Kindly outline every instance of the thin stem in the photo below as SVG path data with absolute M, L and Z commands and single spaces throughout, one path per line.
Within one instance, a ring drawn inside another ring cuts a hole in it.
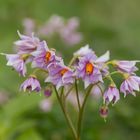
M 76 131 L 70 118 L 67 112 L 66 111 L 64 105 L 63 107 L 63 103 L 62 103 L 57 90 L 54 86 L 54 89 L 56 93 L 57 98 L 59 102 L 61 108 L 64 114 L 64 115 L 69 127 L 70 127 L 72 133 L 75 140 L 77 140 L 77 136 Z
M 111 72 L 110 75 L 118 74 L 122 74 L 122 72 L 118 71 L 113 71 L 115 72 Z
M 78 137 L 78 140 L 80 140 L 81 129 L 82 125 L 83 116 L 85 105 L 91 90 L 93 86 L 92 84 L 88 89 L 85 96 L 81 109 L 79 113 L 78 120 L 78 126 L 77 131 L 78 135 L 77 133 Z
M 81 107 L 80 102 L 78 90 L 77 80 L 75 80 L 75 85 L 76 93 L 76 97 L 78 105 L 79 110 L 80 112 Z
M 47 73 L 48 73 L 47 70 L 40 68 L 36 68 L 33 72 L 33 74 L 35 74 L 40 71 Z
M 66 111 L 66 105 L 65 103 L 66 99 L 65 101 L 64 91 L 64 87 L 62 87 L 60 95 L 60 99 L 63 106 Z
M 61 102 L 63 99 L 62 99 L 64 92 L 64 87 L 62 87 L 60 95 Z
M 77 56 L 74 56 L 71 60 L 68 66 L 71 66 L 75 60 L 76 60 Z

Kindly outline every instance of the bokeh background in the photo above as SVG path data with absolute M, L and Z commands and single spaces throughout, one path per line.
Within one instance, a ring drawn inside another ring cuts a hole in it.
M 83 34 L 83 41 L 77 45 L 69 47 L 56 38 L 52 41 L 47 40 L 48 44 L 61 51 L 66 62 L 70 59 L 74 51 L 88 43 L 99 55 L 103 53 L 107 50 L 110 50 L 112 59 L 140 59 L 140 1 L 138 0 L 64 0 L 23 0 L 25 1 L 17 0 L 0 0 L 0 52 L 9 53 L 13 53 L 13 42 L 18 39 L 17 30 L 23 31 L 22 23 L 23 19 L 27 17 L 32 18 L 37 21 L 38 24 L 42 24 L 54 14 L 56 14 L 68 19 L 74 16 L 78 17 L 80 21 L 79 31 Z M 69 129 L 67 127 L 63 116 L 57 101 L 53 102 L 53 107 L 49 110 L 45 111 L 40 108 L 41 101 L 45 99 L 44 95 L 39 96 L 38 94 L 34 93 L 29 96 L 28 94 L 19 92 L 19 85 L 23 82 L 24 78 L 19 77 L 17 73 L 10 68 L 6 66 L 6 61 L 4 56 L 0 56 L 0 140 L 72 140 Z M 89 99 L 86 109 L 84 120 L 84 125 L 82 133 L 82 140 L 136 140 L 140 139 L 140 93 L 137 93 L 137 97 L 128 96 L 124 99 L 122 94 L 121 99 L 115 106 L 110 106 L 109 116 L 106 123 L 104 121 L 99 115 L 99 108 L 101 104 L 94 98 Z M 138 72 L 139 76 L 140 72 Z

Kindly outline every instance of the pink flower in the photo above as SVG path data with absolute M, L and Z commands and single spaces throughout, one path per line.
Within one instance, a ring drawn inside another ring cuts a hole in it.
M 98 67 L 93 63 L 94 61 L 94 56 L 92 54 L 88 54 L 88 55 L 79 59 L 79 62 L 77 67 L 76 74 L 78 78 L 82 78 L 84 82 L 85 88 L 86 88 L 91 84 L 92 84 L 96 83 L 100 81 L 100 82 L 104 82 L 102 80 L 102 75 Z
M 38 46 L 40 46 L 40 40 L 36 37 L 34 37 L 33 33 L 32 36 L 27 36 L 20 34 L 19 30 L 18 33 L 18 34 L 20 38 L 20 40 L 16 41 L 14 44 L 19 47 L 18 49 L 18 53 L 21 54 L 29 54 L 33 52 L 37 49 Z
M 25 76 L 27 69 L 26 70 L 26 66 L 25 62 L 26 64 L 26 59 L 24 59 L 25 57 L 21 55 L 17 54 L 3 54 L 6 55 L 7 60 L 8 60 L 7 64 L 8 66 L 12 66 L 20 75 Z
M 30 91 L 34 91 L 39 92 L 41 89 L 39 81 L 37 80 L 35 76 L 31 76 L 26 80 L 24 81 L 20 87 L 20 90 L 23 90 L 25 92 L 27 89 L 30 93 Z
M 73 72 L 70 68 L 66 66 L 62 63 L 53 63 L 49 65 L 48 70 L 49 74 L 45 81 L 46 82 L 50 82 L 55 85 L 58 90 L 61 86 L 68 85 L 74 83 L 74 74 Z
M 89 53 L 85 53 L 85 55 L 81 57 L 79 57 L 79 61 L 77 66 L 76 69 L 76 76 L 79 78 L 83 78 L 81 79 L 85 82 L 84 83 L 86 89 L 90 84 L 94 84 L 98 82 L 103 82 L 102 77 L 102 73 L 101 73 L 104 69 L 103 64 L 104 66 L 104 64 L 109 58 L 109 52 L 107 52 L 103 55 L 97 58 L 97 57 L 94 53 L 89 51 L 89 49 L 87 49 Z
M 120 71 L 123 72 L 132 73 L 138 70 L 138 69 L 135 65 L 137 64 L 135 63 L 139 61 L 128 61 L 122 60 L 124 61 L 119 61 L 115 60 L 117 61 L 113 61 L 113 65 Z
M 120 98 L 119 90 L 114 86 L 110 85 L 112 86 L 109 86 L 107 90 L 105 92 L 103 96 L 104 100 L 104 102 L 108 104 L 108 103 L 113 102 L 114 105 Z
M 135 96 L 135 91 L 140 91 L 140 87 L 139 89 L 140 85 L 140 77 L 133 75 L 128 76 L 125 80 L 125 82 L 124 80 L 122 84 L 121 85 L 120 90 L 123 94 L 124 92 L 124 98 L 127 94 L 131 94 Z
M 45 69 L 47 69 L 48 65 L 52 63 L 53 62 L 57 62 L 61 61 L 61 58 L 56 56 L 54 51 L 50 50 L 47 45 L 45 41 L 41 43 L 43 44 L 39 46 L 41 47 L 37 47 L 39 48 L 33 53 L 32 54 L 34 57 L 32 64 L 32 67 L 37 67 Z

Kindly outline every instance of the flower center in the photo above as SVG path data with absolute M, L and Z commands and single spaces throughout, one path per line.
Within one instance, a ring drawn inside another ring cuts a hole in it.
M 45 59 L 47 63 L 50 59 L 51 55 L 51 53 L 49 51 L 47 53 L 46 51 Z
M 130 75 L 131 74 L 125 73 L 124 72 L 123 77 L 126 79 L 128 79 Z
M 32 88 L 30 84 L 28 87 L 27 85 L 27 90 L 29 90 L 29 92 Z
M 24 61 L 26 61 L 29 57 L 31 55 L 27 54 L 23 54 L 19 57 Z
M 69 70 L 66 68 L 64 68 L 61 70 L 60 71 L 61 76 L 62 76 Z
M 89 62 L 86 64 L 86 74 L 91 74 L 93 72 L 94 68 L 93 64 Z

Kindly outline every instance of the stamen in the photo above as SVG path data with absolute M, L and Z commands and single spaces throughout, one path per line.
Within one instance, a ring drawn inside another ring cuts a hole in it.
M 24 61 L 26 61 L 30 55 L 28 54 L 23 54 L 19 57 Z
M 89 62 L 86 64 L 86 74 L 91 74 L 93 72 L 94 68 L 93 64 Z
M 61 76 L 63 76 L 68 70 L 69 69 L 65 68 L 61 70 L 60 71 Z
M 48 50 L 48 52 L 46 52 L 45 58 L 46 62 L 50 61 L 51 54 Z

